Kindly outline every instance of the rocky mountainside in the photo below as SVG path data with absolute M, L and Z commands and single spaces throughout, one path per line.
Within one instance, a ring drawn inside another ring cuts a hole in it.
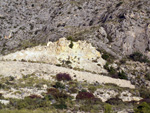
M 106 111 L 108 106 L 110 107 L 109 111 L 113 111 L 119 113 L 124 113 L 133 112 L 134 108 L 138 107 L 138 103 L 149 102 L 150 89 L 150 74 L 148 70 L 150 70 L 149 61 L 145 62 L 142 57 L 136 56 L 134 60 L 140 60 L 138 61 L 132 61 L 128 59 L 124 60 L 119 60 L 115 59 L 107 53 L 102 54 L 95 49 L 91 44 L 84 41 L 79 41 L 75 42 L 69 39 L 64 38 L 60 38 L 57 42 L 48 42 L 46 46 L 44 45 L 40 45 L 30 48 L 5 55 L 1 56 L 0 59 L 0 107 L 6 112 L 10 112 L 7 110 L 18 109 L 18 113 L 23 112 L 19 110 L 21 109 L 32 110 L 36 110 L 40 109 L 42 113 L 47 111 L 58 112 L 94 112 L 94 113 Z M 44 112 L 40 107 L 45 109 Z
M 102 58 L 101 57 L 100 53 L 93 47 L 89 44 L 88 44 L 84 41 L 72 42 L 73 46 L 72 48 L 69 47 L 70 43 L 71 42 L 65 39 L 66 38 L 62 38 L 58 41 L 53 43 L 52 42 L 48 42 L 47 46 L 37 46 L 33 48 L 29 48 L 25 50 L 20 51 L 1 57 L 0 58 L 0 62 L 1 60 L 0 66 L 2 70 L 0 71 L 0 75 L 8 76 L 12 75 L 19 78 L 25 75 L 36 73 L 41 73 L 45 70 L 46 73 L 53 74 L 57 74 L 63 72 L 63 73 L 67 72 L 68 73 L 73 77 L 73 75 L 76 75 L 76 79 L 80 81 L 86 80 L 86 81 L 90 83 L 92 82 L 109 83 L 113 83 L 123 87 L 135 88 L 136 87 L 129 82 L 130 81 L 120 80 L 114 79 L 107 77 L 91 74 L 86 73 L 86 74 L 82 73 L 72 72 L 74 70 L 82 71 L 85 71 L 91 73 L 103 74 L 107 74 L 107 71 L 103 68 L 106 63 L 106 61 Z M 48 64 L 47 66 L 51 66 L 49 64 L 59 66 L 61 66 L 58 70 L 57 67 L 48 67 L 52 70 L 50 71 L 46 66 L 46 65 L 42 67 L 42 64 L 44 64 Z M 21 62 L 30 62 L 30 63 L 25 65 L 29 65 L 30 68 L 28 70 L 27 68 L 24 64 L 20 63 Z M 69 71 L 68 69 L 68 71 L 62 68 L 63 67 L 71 68 L 74 69 Z M 41 63 L 41 64 L 35 65 L 32 66 L 32 63 Z M 12 61 L 20 61 L 20 62 L 10 62 Z M 42 68 L 40 70 L 39 66 L 40 67 Z M 8 75 L 7 71 L 8 72 L 10 73 Z M 8 60 L 8 65 L 7 63 Z
M 80 112 L 87 113 L 109 113 L 113 112 L 120 113 L 150 113 L 150 6 L 150 0 L 0 0 L 0 113 L 61 113 L 65 112 L 74 113 Z
M 94 110 L 94 112 L 105 111 L 106 108 L 98 108 L 103 106 L 107 103 L 111 104 L 111 99 L 114 99 L 115 102 L 119 101 L 118 105 L 113 108 L 113 111 L 119 112 L 119 111 L 123 112 L 132 111 L 134 106 L 133 104 L 130 104 L 130 107 L 126 104 L 132 102 L 132 101 L 139 102 L 144 98 L 139 94 L 138 84 L 131 82 L 136 79 L 130 75 L 123 74 L 128 71 L 128 67 L 119 66 L 123 69 L 114 69 L 120 65 L 116 63 L 108 65 L 108 61 L 104 60 L 99 52 L 89 43 L 85 41 L 81 41 L 75 42 L 71 40 L 67 40 L 66 38 L 61 38 L 56 42 L 48 42 L 46 47 L 41 45 L 30 48 L 6 55 L 0 57 L 0 107 L 4 109 L 6 108 L 13 109 L 30 109 L 28 110 L 36 109 L 36 105 L 40 106 L 49 110 L 49 108 L 52 112 L 54 108 L 58 113 L 63 111 L 60 109 L 65 109 L 65 112 L 69 112 L 69 109 L 72 112 L 85 111 L 83 112 Z M 96 111 L 92 104 L 88 104 L 92 107 L 83 107 L 81 110 L 82 104 L 86 105 L 87 103 L 92 101 L 98 107 Z M 122 104 L 120 103 L 124 104 L 122 109 L 117 109 Z M 35 101 L 31 106 L 30 101 Z M 73 101 L 74 104 L 70 106 L 70 105 Z M 86 101 L 83 103 L 82 99 Z M 61 103 L 61 99 L 64 103 Z M 28 103 L 28 99 L 30 100 Z M 74 105 L 76 106 L 74 109 Z M 125 70 L 125 72 L 122 71 Z M 117 75 L 118 76 L 112 76 Z M 59 107 L 56 106 L 59 105 Z
M 86 40 L 90 42 L 98 49 L 103 49 L 108 52 L 115 56 L 121 57 L 122 56 L 128 55 L 136 51 L 139 51 L 149 56 L 150 42 L 150 1 L 148 0 L 86 0 L 46 0 L 42 1 L 38 0 L 21 0 L 23 1 L 15 0 L 1 0 L 0 3 L 0 54 L 7 54 L 18 49 L 22 49 L 33 46 L 50 41 L 54 41 L 58 40 L 61 36 L 72 36 L 76 40 Z

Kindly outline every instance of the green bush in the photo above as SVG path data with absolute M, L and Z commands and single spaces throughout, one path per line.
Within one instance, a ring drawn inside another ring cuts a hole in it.
M 109 72 L 109 76 L 113 77 L 114 78 L 126 79 L 127 80 L 128 79 L 125 72 L 123 70 L 119 72 L 117 72 L 117 70 L 111 66 L 109 66 L 109 63 L 106 63 L 104 66 L 105 69 Z
M 150 81 L 150 72 L 148 72 L 147 74 L 146 72 L 145 78 Z
M 80 111 L 83 111 L 93 113 L 99 113 L 102 109 L 103 111 L 103 103 L 101 102 L 94 103 L 92 100 L 94 99 L 90 100 L 80 100 L 80 103 L 77 105 L 80 105 L 79 108 Z
M 69 47 L 72 48 L 73 48 L 73 41 L 71 39 Z
M 67 109 L 67 106 L 64 100 L 60 100 L 60 102 L 55 104 L 52 105 L 57 109 Z
M 53 88 L 49 88 L 51 89 L 47 89 L 47 94 L 48 94 L 47 98 L 49 99 L 53 99 L 53 98 L 58 100 L 61 99 L 65 99 L 70 98 L 70 96 L 64 92 L 62 91 L 58 91 L 60 90 Z
M 116 7 L 118 7 L 122 5 L 123 3 L 123 1 L 120 1 L 117 5 L 116 3 Z
M 0 113 L 57 113 L 55 109 L 53 108 L 47 110 L 43 109 L 39 109 L 41 108 L 33 110 L 23 109 L 19 110 L 15 109 L 7 110 L 9 109 L 2 109 L 1 108 Z
M 98 89 L 94 86 L 89 86 L 88 89 L 88 90 L 93 93 Z
M 7 87 L 5 84 L 1 83 L 0 84 L 0 89 L 6 89 Z
M 108 55 L 110 54 L 103 54 L 102 57 L 103 59 L 108 60 L 110 56 Z
M 103 102 L 100 100 L 102 99 L 96 98 L 92 99 L 80 100 L 76 101 L 79 102 L 76 104 L 80 105 L 79 108 L 80 111 L 83 111 L 93 113 L 99 113 L 101 109 L 102 111 L 103 109 Z
M 61 82 L 56 82 L 54 86 L 53 84 L 53 87 L 63 89 L 65 88 L 65 84 L 64 86 Z
M 110 104 L 106 104 L 104 107 L 104 113 L 112 113 L 112 106 Z
M 113 63 L 114 59 L 115 59 L 114 56 L 113 56 L 105 51 L 99 51 L 104 54 L 101 55 L 103 56 L 101 57 L 107 61 L 107 62 L 112 63 Z
M 138 52 L 134 52 L 134 53 L 130 55 L 130 58 L 135 61 L 140 61 L 142 59 L 143 55 L 142 53 Z
M 145 62 L 150 62 L 147 56 L 146 56 L 139 52 L 135 52 L 128 57 L 134 61 L 137 61 L 147 63 Z
M 138 106 L 134 111 L 134 113 L 150 113 L 150 105 L 145 102 L 144 102 L 139 105 Z
M 10 99 L 10 103 L 9 106 L 8 104 L 9 108 L 20 109 L 32 109 L 33 110 L 38 108 L 42 108 L 51 107 L 51 101 L 47 100 L 46 100 L 43 98 L 36 98 L 26 97 L 23 99 Z
M 70 88 L 69 91 L 70 93 L 74 93 L 73 94 L 78 92 L 78 90 L 77 89 L 73 87 L 74 88 Z
M 106 63 L 104 66 L 105 69 L 112 75 L 117 73 L 116 69 L 115 69 L 111 66 L 109 66 L 109 63 Z
M 5 107 L 5 105 L 1 103 L 0 104 L 0 109 L 6 108 Z
M 68 36 L 67 39 L 68 40 L 74 41 L 73 40 L 72 36 Z
M 117 73 L 117 71 L 111 66 L 108 71 L 110 71 L 108 72 L 112 75 Z
M 120 60 L 121 65 L 122 64 L 125 64 L 126 63 L 126 59 L 124 58 Z
M 111 65 L 110 67 L 108 63 L 107 62 L 104 66 L 105 69 L 109 72 L 109 76 L 113 77 L 114 78 L 118 78 L 118 74 L 116 69 L 114 69 Z
M 86 89 L 82 89 L 81 92 L 87 92 L 87 90 Z
M 3 99 L 4 98 L 1 92 L 0 94 L 0 99 Z
M 70 41 L 69 47 L 72 48 L 73 48 L 73 40 L 72 36 L 67 37 L 67 40 L 71 40 Z
M 139 90 L 140 94 L 140 97 L 145 98 L 150 98 L 150 90 L 145 87 L 141 87 Z
M 128 79 L 125 72 L 123 70 L 118 73 L 118 77 L 121 79 L 126 79 L 127 80 Z

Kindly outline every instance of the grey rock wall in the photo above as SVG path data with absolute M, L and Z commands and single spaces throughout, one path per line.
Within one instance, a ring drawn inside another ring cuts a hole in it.
M 51 41 L 55 41 L 64 36 L 72 36 L 76 39 L 87 40 L 93 44 L 96 48 L 103 49 L 112 54 L 119 57 L 119 56 L 128 55 L 135 51 L 139 51 L 148 55 L 149 55 L 150 45 L 150 1 L 148 0 L 93 0 L 20 0 L 1 0 L 0 3 L 0 54 L 7 54 L 11 52 L 40 44 L 46 43 L 50 40 Z

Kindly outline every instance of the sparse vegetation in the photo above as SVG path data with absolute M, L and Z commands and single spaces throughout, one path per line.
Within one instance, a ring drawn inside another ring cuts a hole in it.
M 148 57 L 139 52 L 135 52 L 128 57 L 134 61 L 144 62 L 145 63 L 150 62 L 148 58 L 146 58 Z
M 147 72 L 145 76 L 146 79 L 150 81 L 150 72 Z
M 150 96 L 150 90 L 143 86 L 144 87 L 142 87 L 139 89 L 140 95 L 142 98 L 149 98 Z
M 89 112 L 87 111 L 94 112 L 98 112 L 103 111 L 106 113 L 110 113 L 114 110 L 112 109 L 117 109 L 122 106 L 124 108 L 122 100 L 117 98 L 112 98 L 106 101 L 106 103 L 104 103 L 100 100 L 102 99 L 97 98 L 94 92 L 98 89 L 100 88 L 109 89 L 113 89 L 117 91 L 121 91 L 126 90 L 128 89 L 118 87 L 117 85 L 111 84 L 99 85 L 101 84 L 89 84 L 85 81 L 83 82 L 79 82 L 71 80 L 67 81 L 68 79 L 65 78 L 66 79 L 62 78 L 67 75 L 67 78 L 68 78 L 68 75 L 65 73 L 60 73 L 59 78 L 57 74 L 56 77 L 56 81 L 49 85 L 49 88 L 47 88 L 47 92 L 43 92 L 41 95 L 33 94 L 24 98 L 25 99 L 9 99 L 10 102 L 11 103 L 6 106 L 4 105 L 0 107 L 3 108 L 12 109 L 12 111 L 16 109 L 18 109 L 19 110 L 15 112 L 22 112 L 22 109 L 25 109 L 25 111 L 31 111 L 29 110 L 35 111 L 39 111 L 42 113 L 43 111 L 47 112 L 48 111 L 53 111 L 51 112 L 57 111 L 55 112 L 60 112 L 64 111 L 67 112 L 67 110 L 76 111 L 80 111 Z M 34 81 L 32 77 L 36 75 L 32 74 L 31 75 L 23 76 L 23 79 L 25 82 L 30 80 L 30 82 L 33 82 Z M 14 78 L 10 77 L 9 77 L 5 80 L 13 81 L 11 82 L 16 82 Z M 72 94 L 77 94 L 77 95 L 73 97 Z M 40 84 L 39 87 L 42 87 Z M 22 82 L 21 79 L 20 82 Z M 21 94 L 21 93 L 22 92 L 18 93 Z
M 127 60 L 128 59 L 124 58 L 120 60 L 121 65 L 122 64 L 125 64 Z
M 104 109 L 104 113 L 112 113 L 112 106 L 110 104 L 106 104 L 104 107 L 105 111 Z
M 71 41 L 69 47 L 72 48 L 73 48 L 73 41 Z
M 31 47 L 37 46 L 39 44 L 34 41 L 24 40 L 21 44 L 21 48 L 24 49 Z
M 118 105 L 123 103 L 123 102 L 120 98 L 116 97 L 117 98 L 111 98 L 106 101 L 106 103 L 108 103 L 112 105 Z
M 116 3 L 116 7 L 118 7 L 122 5 L 123 3 L 123 1 L 120 1 L 117 5 Z
M 48 110 L 37 108 L 39 109 L 31 110 L 27 109 L 23 109 L 19 110 L 15 109 L 10 110 L 6 109 L 2 109 L 1 108 L 0 113 L 57 113 L 56 109 L 53 108 Z
M 121 79 L 126 79 L 127 80 L 128 79 L 125 72 L 122 70 L 118 73 L 118 77 Z
M 72 48 L 73 48 L 73 40 L 72 36 L 67 37 L 67 40 L 71 40 L 70 41 L 69 47 Z
M 95 92 L 97 88 L 95 86 L 91 85 L 89 85 L 88 88 L 89 91 L 93 93 Z
M 134 113 L 150 113 L 150 105 L 148 103 L 144 102 L 139 105 L 137 107 L 134 111 Z
M 103 60 L 104 59 L 109 63 L 113 63 L 115 58 L 113 58 L 115 57 L 103 50 L 100 50 L 99 49 L 100 53 L 104 53 L 102 55 Z
M 65 85 L 60 82 L 56 82 L 54 86 L 53 84 L 53 87 L 63 89 L 65 88 Z
M 116 69 L 113 67 L 108 64 L 110 63 L 106 63 L 104 66 L 105 69 L 109 72 L 109 76 L 110 76 L 114 78 L 126 79 L 127 80 L 128 79 L 125 72 L 122 70 L 118 72 L 117 69 Z

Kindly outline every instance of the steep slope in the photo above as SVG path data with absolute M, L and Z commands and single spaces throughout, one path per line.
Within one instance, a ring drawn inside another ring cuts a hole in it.
M 149 9 L 150 1 L 148 0 L 104 0 L 81 0 L 83 1 L 76 0 L 72 1 L 68 0 L 48 0 L 42 1 L 38 0 L 24 0 L 20 1 L 16 0 L 7 1 L 5 0 L 1 0 L 0 3 L 1 10 L 0 11 L 0 25 L 1 23 L 0 32 L 1 30 L 0 39 L 0 48 L 1 54 L 7 54 L 13 51 L 19 50 L 28 47 L 34 46 L 43 43 L 47 43 L 50 39 L 50 41 L 54 41 L 58 40 L 61 36 L 72 36 L 76 40 L 80 39 L 83 40 L 87 40 L 93 44 L 96 48 L 103 49 L 112 54 L 119 57 L 130 54 L 135 51 L 139 51 L 149 56 L 150 38 L 150 16 Z

